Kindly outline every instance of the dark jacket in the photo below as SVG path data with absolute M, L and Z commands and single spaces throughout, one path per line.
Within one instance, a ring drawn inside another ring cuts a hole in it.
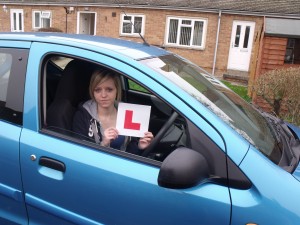
M 103 141 L 102 140 L 102 136 L 101 131 L 102 130 L 100 120 L 99 122 L 97 111 L 97 104 L 94 100 L 91 100 L 79 105 L 78 109 L 75 114 L 73 120 L 73 131 L 77 134 L 79 134 L 85 137 L 92 139 L 96 142 L 97 137 L 99 137 L 99 142 Z M 138 139 L 129 137 L 124 139 L 129 141 L 125 141 L 123 145 L 119 147 L 117 147 L 117 149 L 122 150 L 126 150 L 126 151 L 131 153 L 140 155 L 142 152 L 138 147 Z M 96 128 L 97 129 L 93 129 L 92 124 L 94 124 Z M 96 136 L 96 140 L 95 137 L 94 132 L 97 132 Z

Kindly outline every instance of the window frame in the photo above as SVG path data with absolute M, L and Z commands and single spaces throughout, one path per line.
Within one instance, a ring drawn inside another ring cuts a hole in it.
M 32 13 L 32 28 L 35 30 L 42 28 L 50 28 L 52 25 L 52 12 L 49 10 L 34 10 Z M 43 19 L 49 19 L 49 27 L 44 27 L 43 24 Z M 37 20 L 35 16 L 37 15 L 35 14 L 39 15 L 38 21 Z M 45 15 L 43 17 L 43 14 L 47 14 Z M 38 25 L 35 24 L 38 22 L 38 24 Z
M 207 29 L 208 19 L 204 18 L 183 17 L 173 16 L 168 16 L 166 20 L 165 41 L 165 46 L 172 47 L 195 49 L 204 50 L 205 48 L 206 43 Z M 195 45 L 194 46 L 193 41 L 195 26 L 195 22 L 199 22 L 203 24 L 202 26 L 201 45 Z M 184 45 L 180 44 L 180 32 L 183 27 L 191 28 L 191 32 L 189 40 L 190 44 L 188 45 Z M 177 20 L 178 23 L 177 26 L 176 43 L 169 42 L 170 25 L 171 21 L 172 20 Z M 191 24 L 183 24 L 182 21 L 191 21 Z
M 300 39 L 298 38 L 287 38 L 287 42 L 285 51 L 284 64 L 297 65 L 299 65 L 300 63 Z
M 136 37 L 140 37 L 140 33 L 143 36 L 144 36 L 145 32 L 145 24 L 146 16 L 142 14 L 130 14 L 122 13 L 120 17 L 120 36 L 127 36 Z M 134 32 L 134 25 L 136 17 L 141 17 L 142 19 L 141 26 L 141 30 L 139 34 L 138 32 Z M 125 33 L 123 32 L 124 22 L 125 22 L 131 25 L 131 29 L 132 28 L 130 33 Z M 127 20 L 123 19 L 126 17 L 131 17 L 131 20 Z

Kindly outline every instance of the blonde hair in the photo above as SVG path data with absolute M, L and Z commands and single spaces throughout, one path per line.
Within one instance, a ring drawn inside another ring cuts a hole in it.
M 113 80 L 117 90 L 116 100 L 119 101 L 117 102 L 121 101 L 122 95 L 122 91 L 121 82 L 119 74 L 116 73 L 110 70 L 104 69 L 100 70 L 96 70 L 94 71 L 90 80 L 89 91 L 90 96 L 94 101 L 94 91 L 98 84 L 103 82 L 107 80 L 107 79 L 111 79 Z

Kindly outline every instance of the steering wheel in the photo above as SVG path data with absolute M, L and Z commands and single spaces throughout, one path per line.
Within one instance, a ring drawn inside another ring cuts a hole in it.
M 178 114 L 175 110 L 164 124 L 155 136 L 147 148 L 143 151 L 142 156 L 147 157 L 153 150 L 164 136 L 165 134 L 173 123 L 178 116 Z

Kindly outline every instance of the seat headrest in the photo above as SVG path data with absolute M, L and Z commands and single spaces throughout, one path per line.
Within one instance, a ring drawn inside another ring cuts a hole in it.
M 80 60 L 74 59 L 68 63 L 63 72 L 63 75 L 58 85 L 57 90 L 54 101 L 57 99 L 68 99 L 72 105 L 76 107 L 79 102 L 89 99 L 88 89 L 89 85 L 90 78 L 92 73 L 92 66 L 90 63 Z

